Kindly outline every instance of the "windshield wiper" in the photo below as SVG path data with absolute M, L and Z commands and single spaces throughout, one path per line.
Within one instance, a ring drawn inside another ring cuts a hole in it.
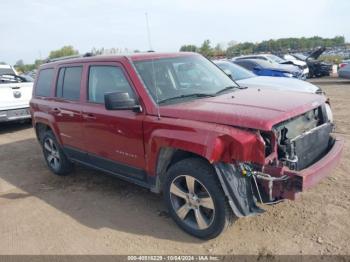
M 185 94 L 177 96 L 164 99 L 158 102 L 159 104 L 173 100 L 185 98 L 192 97 L 200 98 L 203 97 L 212 97 L 216 96 L 214 94 L 198 93 L 194 93 L 192 94 Z
M 235 88 L 240 89 L 246 89 L 249 87 L 243 86 L 228 86 L 220 90 L 215 93 L 216 95 L 232 89 L 237 89 Z

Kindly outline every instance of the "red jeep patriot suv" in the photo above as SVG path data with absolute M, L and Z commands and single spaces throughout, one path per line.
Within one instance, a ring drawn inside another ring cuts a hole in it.
M 85 57 L 49 62 L 41 66 L 34 87 L 31 108 L 33 124 L 47 164 L 51 171 L 58 175 L 67 175 L 72 169 L 73 164 L 83 164 L 148 188 L 154 192 L 163 193 L 170 215 L 183 230 L 199 238 L 208 239 L 218 236 L 234 218 L 258 214 L 263 211 L 257 203 L 270 204 L 286 199 L 294 199 L 301 192 L 317 183 L 333 169 L 339 160 L 344 142 L 333 135 L 332 113 L 324 96 L 311 94 L 241 87 L 237 84 L 214 64 L 200 55 L 192 53 L 174 53 L 170 54 L 148 53 L 125 56 L 103 56 Z

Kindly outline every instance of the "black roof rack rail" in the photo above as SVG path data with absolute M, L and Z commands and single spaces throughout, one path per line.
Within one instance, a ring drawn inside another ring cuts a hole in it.
M 44 63 L 49 63 L 58 61 L 71 59 L 76 58 L 91 57 L 96 55 L 92 54 L 94 53 L 88 52 L 84 54 L 83 54 L 67 56 L 56 58 L 51 59 L 49 58 L 44 61 Z

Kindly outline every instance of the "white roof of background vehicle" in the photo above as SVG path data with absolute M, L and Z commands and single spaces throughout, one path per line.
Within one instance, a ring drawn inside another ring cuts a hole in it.
M 12 68 L 10 65 L 4 64 L 0 64 L 0 68 L 6 68 L 7 69 Z
M 271 55 L 272 55 L 274 54 L 264 53 L 262 54 L 257 54 L 243 55 L 236 57 L 232 58 L 235 59 L 250 57 L 267 57 Z
M 275 60 L 271 58 L 271 56 L 276 57 L 276 55 L 267 53 L 263 53 L 265 54 L 257 54 L 245 55 L 233 58 L 232 60 L 240 59 L 240 58 L 257 57 L 264 57 L 268 59 L 269 60 Z M 289 60 L 295 62 L 295 64 L 303 66 L 307 64 L 305 63 L 307 62 L 299 60 L 295 58 L 294 57 L 289 55 L 288 57 L 284 56 L 283 60 Z
M 13 71 L 14 73 L 14 74 L 18 75 L 18 74 L 14 67 L 10 65 L 6 64 L 0 64 L 0 69 L 9 69 Z

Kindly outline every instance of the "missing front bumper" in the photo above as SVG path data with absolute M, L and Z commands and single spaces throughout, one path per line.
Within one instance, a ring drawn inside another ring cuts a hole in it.
M 339 162 L 344 145 L 344 139 L 336 138 L 334 142 L 323 157 L 309 167 L 299 171 L 293 171 L 285 167 L 278 167 L 266 166 L 262 167 L 262 172 L 256 171 L 246 175 L 234 164 L 220 163 L 214 164 L 218 177 L 232 209 L 234 213 L 237 217 L 250 216 L 262 213 L 264 211 L 256 205 L 257 198 L 263 203 L 269 204 L 284 199 L 294 200 L 302 192 L 315 185 L 332 171 Z M 262 198 L 259 195 L 261 191 L 264 195 Z M 268 179 L 262 175 L 266 173 Z M 253 184 L 257 179 L 259 183 Z
M 266 166 L 262 167 L 263 172 L 271 175 L 275 177 L 281 177 L 286 176 L 290 179 L 274 183 L 272 195 L 274 199 L 288 199 L 293 200 L 297 198 L 300 193 L 314 186 L 327 176 L 331 174 L 331 172 L 337 165 L 339 163 L 344 145 L 344 140 L 338 137 L 337 138 L 333 138 L 333 142 L 329 146 L 326 151 L 317 161 L 305 168 L 299 171 L 292 170 L 286 167 L 276 167 Z M 265 192 L 267 192 L 268 188 L 267 184 L 263 182 L 261 185 Z

